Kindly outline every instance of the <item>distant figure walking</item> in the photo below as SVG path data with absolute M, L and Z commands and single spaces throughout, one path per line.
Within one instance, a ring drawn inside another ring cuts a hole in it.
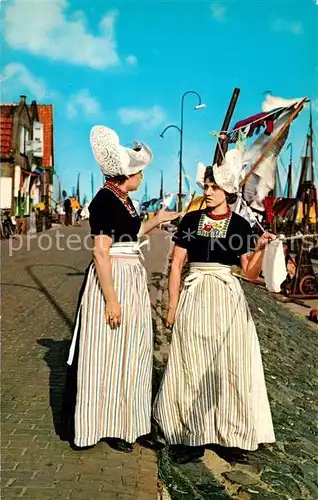
M 83 207 L 81 211 L 81 220 L 85 220 L 89 219 L 89 202 L 86 202 Z
M 56 208 L 56 212 L 58 216 L 58 222 L 63 225 L 65 222 L 65 212 L 63 207 L 63 203 L 62 202 L 58 202 Z
M 67 197 L 64 202 L 65 220 L 65 226 L 67 226 L 72 225 L 72 206 L 71 199 L 68 197 Z
M 81 216 L 82 208 L 81 205 L 75 213 L 75 225 L 77 226 L 81 226 Z

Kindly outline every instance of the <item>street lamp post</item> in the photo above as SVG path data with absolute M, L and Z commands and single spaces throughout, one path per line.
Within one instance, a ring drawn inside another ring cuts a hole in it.
M 182 95 L 181 102 L 181 110 L 180 127 L 176 125 L 168 125 L 159 136 L 163 138 L 166 131 L 171 128 L 174 128 L 178 130 L 180 134 L 179 162 L 179 177 L 178 200 L 178 211 L 181 212 L 183 203 L 182 202 L 182 185 L 183 163 L 183 136 L 184 114 L 184 100 L 187 94 L 195 94 L 198 99 L 198 105 L 193 108 L 197 110 L 204 108 L 206 104 L 202 104 L 201 96 L 195 91 L 190 90 L 186 92 Z

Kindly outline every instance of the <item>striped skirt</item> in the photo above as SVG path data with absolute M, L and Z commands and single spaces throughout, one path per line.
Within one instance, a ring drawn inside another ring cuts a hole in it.
M 140 436 L 150 432 L 151 422 L 151 395 L 153 342 L 150 298 L 148 293 L 146 270 L 137 257 L 112 257 L 112 271 L 115 290 L 122 309 L 122 322 L 119 328 L 112 331 L 105 321 L 105 302 L 93 263 L 89 266 L 79 303 L 76 324 L 68 362 L 69 368 L 64 407 L 64 423 L 68 419 L 75 445 L 79 447 L 84 447 L 96 444 L 100 439 L 108 437 L 120 438 L 132 443 Z
M 212 444 L 249 450 L 256 450 L 259 443 L 267 443 L 275 441 L 271 415 L 266 389 L 259 343 L 254 323 L 249 310 L 245 296 L 238 279 L 231 275 L 229 267 L 219 265 L 204 267 L 199 264 L 191 267 L 189 276 L 185 281 L 185 286 L 181 293 L 173 329 L 171 349 L 165 374 L 154 404 L 154 416 L 162 430 L 169 444 L 183 444 L 193 446 Z

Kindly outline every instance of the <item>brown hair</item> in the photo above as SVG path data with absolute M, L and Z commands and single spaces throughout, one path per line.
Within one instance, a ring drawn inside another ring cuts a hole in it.
M 217 185 L 217 184 L 214 177 L 212 166 L 207 166 L 206 169 L 204 177 L 204 181 L 208 180 L 213 183 Z M 228 193 L 225 191 L 223 192 L 225 192 L 227 204 L 231 205 L 235 203 L 237 199 L 237 194 L 233 193 Z
M 109 176 L 105 176 L 106 181 L 109 181 L 115 184 L 120 185 L 124 184 L 124 183 L 128 178 L 127 176 L 123 175 L 118 175 L 116 176 L 111 177 Z

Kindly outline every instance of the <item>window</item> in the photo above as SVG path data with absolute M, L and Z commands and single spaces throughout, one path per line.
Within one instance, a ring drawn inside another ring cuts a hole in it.
M 33 140 L 34 150 L 33 155 L 36 157 L 43 157 L 43 124 L 40 122 L 36 122 L 36 120 L 33 124 Z
M 20 154 L 27 154 L 28 152 L 27 148 L 27 144 L 29 140 L 30 135 L 29 130 L 28 130 L 23 126 L 21 124 L 20 131 Z

